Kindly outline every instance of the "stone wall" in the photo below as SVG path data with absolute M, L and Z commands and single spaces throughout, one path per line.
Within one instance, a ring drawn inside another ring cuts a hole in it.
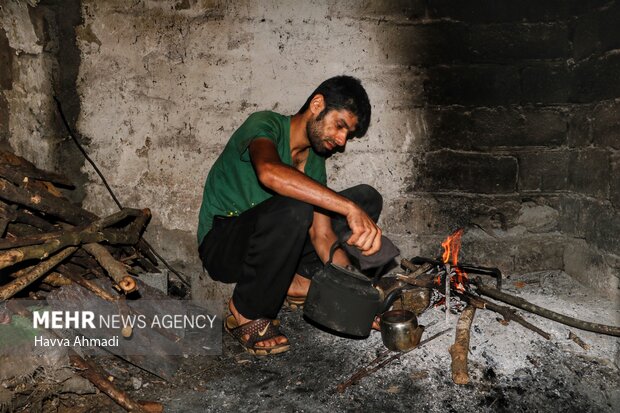
M 498 267 L 505 273 L 563 268 L 579 280 L 607 291 L 616 289 L 620 270 L 619 220 L 620 182 L 618 99 L 619 4 L 608 0 L 518 0 L 386 0 L 234 1 L 215 0 L 49 1 L 3 6 L 0 57 L 11 62 L 0 69 L 0 139 L 44 167 L 70 169 L 84 191 L 84 206 L 101 215 L 116 209 L 100 181 L 69 144 L 51 105 L 50 93 L 62 94 L 73 127 L 125 206 L 150 207 L 154 215 L 146 236 L 175 265 L 190 274 L 201 297 L 223 294 L 202 277 L 196 254 L 195 229 L 203 182 L 210 167 L 233 131 L 253 111 L 267 109 L 294 114 L 317 84 L 329 76 L 345 73 L 359 77 L 368 89 L 374 114 L 367 137 L 350 142 L 346 150 L 329 161 L 330 184 L 335 190 L 365 181 L 381 189 L 386 203 L 380 224 L 406 255 L 438 256 L 442 239 L 458 227 L 467 228 L 461 255 L 466 262 Z

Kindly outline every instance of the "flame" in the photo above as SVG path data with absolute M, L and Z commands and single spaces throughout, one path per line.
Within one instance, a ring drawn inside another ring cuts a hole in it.
M 458 265 L 458 255 L 460 248 L 461 242 L 461 238 L 464 232 L 462 228 L 456 231 L 451 235 L 448 236 L 445 241 L 441 244 L 444 250 L 442 257 L 444 263 L 450 263 L 453 265 Z
M 461 240 L 464 230 L 460 228 L 452 234 L 447 237 L 441 244 L 444 250 L 442 257 L 443 262 L 447 264 L 451 264 L 454 268 L 456 275 L 456 282 L 453 277 L 451 281 L 455 286 L 456 290 L 465 291 L 465 283 L 468 279 L 467 274 L 457 267 L 458 263 L 458 256 L 461 244 Z

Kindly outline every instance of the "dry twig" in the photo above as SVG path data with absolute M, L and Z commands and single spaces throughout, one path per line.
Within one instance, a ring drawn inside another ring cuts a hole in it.
M 588 322 L 566 316 L 533 304 L 519 297 L 516 297 L 491 287 L 485 286 L 478 277 L 475 282 L 478 293 L 509 304 L 527 311 L 566 325 L 568 325 L 579 329 L 607 335 L 620 336 L 620 327 Z

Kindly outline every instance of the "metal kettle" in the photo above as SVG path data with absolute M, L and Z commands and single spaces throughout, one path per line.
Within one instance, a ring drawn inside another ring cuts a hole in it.
M 341 245 L 338 241 L 331 247 L 329 259 L 322 270 L 313 277 L 304 307 L 304 316 L 331 331 L 342 335 L 361 338 L 369 335 L 376 316 L 386 311 L 401 294 L 402 288 L 396 289 L 386 295 L 380 289 L 375 286 L 378 277 L 371 279 L 362 274 L 337 265 L 332 262 L 334 251 Z

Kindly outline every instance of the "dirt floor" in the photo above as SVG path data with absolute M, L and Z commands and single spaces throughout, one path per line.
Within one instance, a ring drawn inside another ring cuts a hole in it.
M 503 325 L 497 321 L 498 315 L 487 310 L 478 310 L 473 323 L 469 359 L 470 385 L 458 386 L 451 381 L 449 347 L 454 339 L 455 315 L 446 325 L 444 312 L 437 308 L 430 308 L 419 319 L 420 324 L 429 325 L 423 339 L 447 328 L 446 334 L 407 354 L 339 394 L 335 387 L 384 349 L 379 332 L 364 340 L 350 340 L 330 335 L 306 323 L 300 311 L 282 310 L 281 320 L 292 344 L 291 352 L 259 359 L 248 354 L 228 336 L 224 336 L 223 354 L 219 356 L 187 357 L 173 380 L 168 383 L 115 358 L 98 358 L 98 364 L 104 367 L 116 384 L 125 389 L 136 399 L 163 402 L 166 412 L 194 412 L 281 411 L 300 412 L 347 411 L 502 412 L 620 412 L 620 376 L 617 364 L 620 348 L 620 339 L 577 330 L 536 316 L 524 315 L 528 320 L 553 335 L 549 341 L 517 324 Z M 505 290 L 544 307 L 585 320 L 620 325 L 620 307 L 612 302 L 590 294 L 562 272 L 540 272 L 505 281 Z M 41 411 L 123 411 L 101 394 L 50 398 Z M 568 339 L 569 329 L 592 347 L 587 351 Z

